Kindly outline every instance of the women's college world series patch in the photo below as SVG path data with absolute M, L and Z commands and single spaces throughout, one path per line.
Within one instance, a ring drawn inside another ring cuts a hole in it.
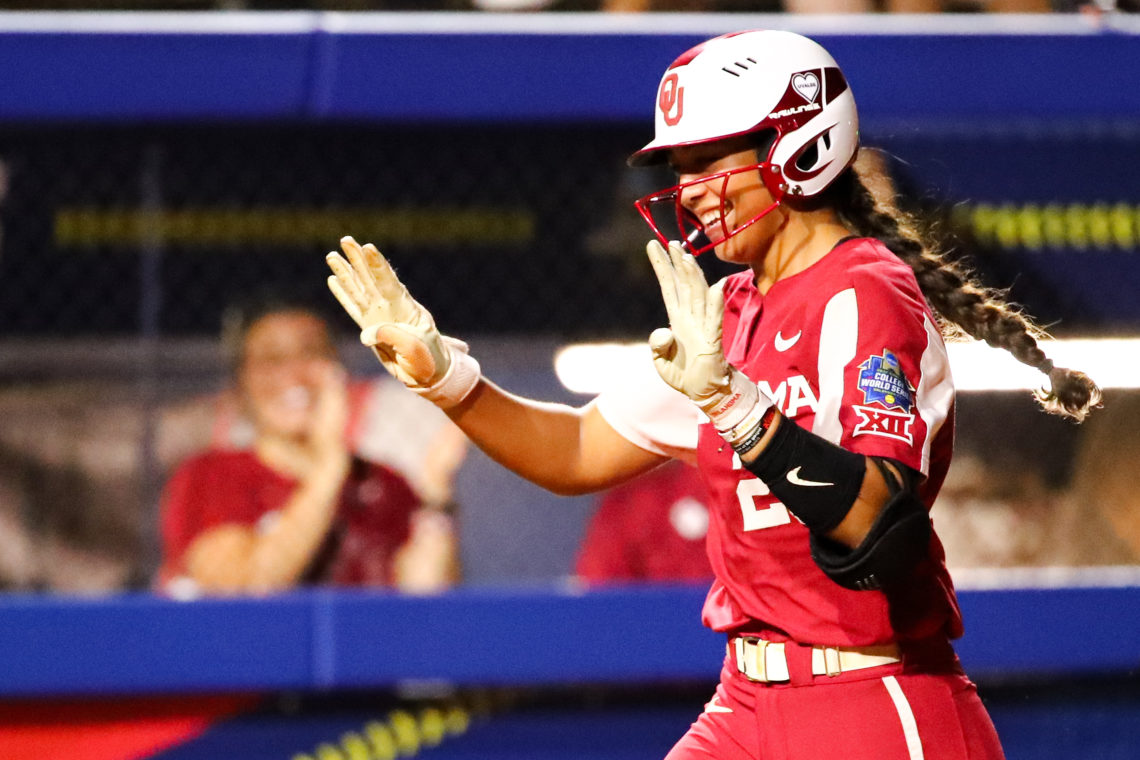
M 896 356 L 885 348 L 881 355 L 873 355 L 859 365 L 860 369 L 857 386 L 863 396 L 863 405 L 853 405 L 853 409 L 860 417 L 851 435 L 877 435 L 913 443 L 913 435 L 911 429 L 914 419 L 912 408 L 914 400 L 914 387 L 905 376 Z

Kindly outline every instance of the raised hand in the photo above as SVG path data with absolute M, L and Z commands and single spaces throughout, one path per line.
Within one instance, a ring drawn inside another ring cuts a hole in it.
M 327 280 L 329 289 L 361 329 L 361 342 L 372 348 L 388 371 L 408 387 L 444 408 L 457 404 L 473 389 L 480 376 L 478 364 L 466 354 L 467 344 L 440 334 L 430 313 L 411 296 L 388 262 L 372 244 L 360 245 L 349 235 L 339 241 L 344 256 L 332 251 L 325 258 L 333 274 Z
M 659 328 L 650 335 L 649 341 L 657 371 L 665 382 L 689 397 L 727 438 L 745 421 L 751 426 L 772 403 L 761 396 L 755 384 L 728 363 L 722 350 L 722 328 L 724 300 L 721 284 L 709 287 L 694 257 L 684 252 L 679 243 L 671 242 L 667 251 L 656 240 L 647 244 L 647 253 L 660 285 L 670 324 L 670 328 Z
M 334 274 L 328 278 L 328 286 L 336 298 L 361 329 L 361 342 L 374 348 L 383 365 L 396 377 L 409 386 L 429 386 L 443 377 L 449 367 L 449 357 L 430 313 L 412 298 L 387 261 L 372 244 L 360 245 L 349 235 L 339 241 L 345 257 L 331 251 L 325 258 Z

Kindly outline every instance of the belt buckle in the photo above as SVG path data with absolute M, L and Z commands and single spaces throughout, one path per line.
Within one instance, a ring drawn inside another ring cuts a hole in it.
M 750 682 L 766 683 L 770 682 L 766 672 L 766 651 L 769 641 L 755 637 L 736 637 L 735 646 L 738 669 Z
M 843 672 L 841 661 L 841 653 L 839 647 L 823 646 L 819 648 L 822 650 L 825 672 L 827 676 L 832 677 L 839 675 Z

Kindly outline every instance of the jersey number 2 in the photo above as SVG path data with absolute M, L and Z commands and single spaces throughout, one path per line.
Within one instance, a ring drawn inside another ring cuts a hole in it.
M 769 487 L 759 479 L 751 478 L 739 482 L 736 492 L 743 515 L 744 532 L 774 527 L 790 523 L 790 516 L 786 507 L 780 501 L 774 501 L 763 507 L 757 507 L 756 497 L 770 495 Z
M 749 478 L 739 481 L 736 492 L 743 516 L 743 526 L 745 532 L 769 528 L 790 523 L 791 519 L 787 509 L 780 501 L 774 501 L 763 507 L 757 507 L 756 498 L 771 495 L 768 486 L 758 478 Z M 734 455 L 733 460 L 734 468 L 743 469 L 738 456 Z

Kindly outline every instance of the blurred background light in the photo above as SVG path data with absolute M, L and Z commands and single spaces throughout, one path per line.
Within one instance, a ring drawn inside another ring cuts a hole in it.
M 1084 339 L 1046 340 L 1039 344 L 1056 365 L 1085 371 L 1103 388 L 1140 388 L 1140 338 L 1098 338 Z M 613 382 L 627 376 L 638 364 L 649 360 L 648 344 L 644 342 L 629 343 L 610 342 L 572 344 L 557 350 L 554 359 L 555 373 L 564 387 L 575 393 L 596 394 Z M 948 349 L 956 390 L 963 391 L 1033 390 L 1042 386 L 1044 379 L 1042 373 L 1019 362 L 1007 352 L 976 341 L 948 344 Z

